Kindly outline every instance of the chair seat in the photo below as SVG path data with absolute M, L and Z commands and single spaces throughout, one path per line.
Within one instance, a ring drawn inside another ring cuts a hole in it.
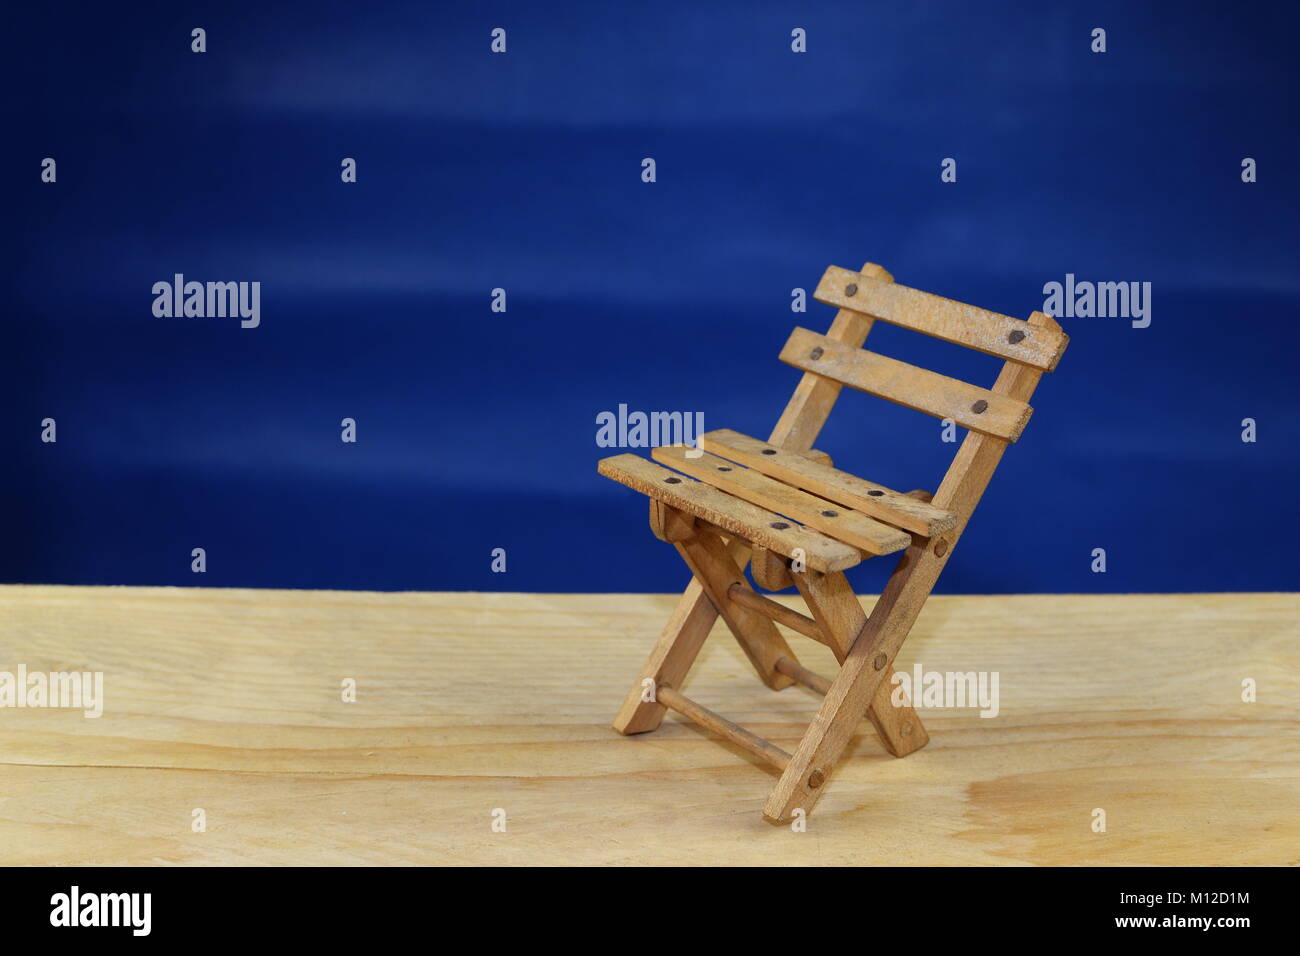
M 845 570 L 867 557 L 898 552 L 910 546 L 914 534 L 928 538 L 957 526 L 957 517 L 925 502 L 869 482 L 798 453 L 784 451 L 734 431 L 720 429 L 703 436 L 703 450 L 669 445 L 652 450 L 653 459 L 676 470 L 660 467 L 631 453 L 601 460 L 598 472 L 709 524 L 786 557 L 802 556 L 808 567 L 824 573 Z
M 599 473 L 647 495 L 719 529 L 729 536 L 738 536 L 754 544 L 789 558 L 802 557 L 809 568 L 824 573 L 843 570 L 861 562 L 862 554 L 859 550 L 706 483 L 667 469 L 636 455 L 628 453 L 602 459 L 598 465 Z
M 702 443 L 704 450 L 743 465 L 795 487 L 853 509 L 885 523 L 926 538 L 938 536 L 956 528 L 959 522 L 956 515 L 918 498 L 863 479 L 806 455 L 781 449 L 762 441 L 731 430 L 721 429 L 704 433 Z

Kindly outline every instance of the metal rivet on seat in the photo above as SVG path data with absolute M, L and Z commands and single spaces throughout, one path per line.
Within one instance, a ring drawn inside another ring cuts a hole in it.
M 774 455 L 778 452 L 774 449 L 763 449 L 761 454 L 768 455 Z
M 981 414 L 987 410 L 988 406 L 987 401 L 980 399 L 971 406 L 971 411 L 977 414 Z
M 784 530 L 790 528 L 789 524 L 785 522 L 778 521 L 770 523 L 770 527 L 777 530 Z
M 681 479 L 676 477 L 668 477 L 663 480 L 667 483 L 671 484 L 675 484 L 680 483 Z
M 825 351 L 820 347 L 815 347 L 810 351 L 809 356 L 811 360 L 817 360 L 821 358 Z
M 820 512 L 822 516 L 834 518 L 838 516 L 838 512 L 833 510 L 828 509 Z
M 1026 336 L 1024 332 L 1016 330 L 1010 333 L 1008 337 L 1008 342 L 1011 344 L 1016 344 L 1023 340 Z
M 808 780 L 808 785 L 810 789 L 818 789 L 825 783 L 825 774 L 819 769 L 813 771 Z
M 849 297 L 856 295 L 859 287 L 855 284 L 850 284 L 845 287 L 845 295 Z
M 871 490 L 866 493 L 870 496 L 877 497 L 883 496 L 885 492 L 878 490 Z
M 875 670 L 882 670 L 885 666 L 888 660 L 887 655 L 882 652 L 877 655 L 873 661 L 873 666 Z

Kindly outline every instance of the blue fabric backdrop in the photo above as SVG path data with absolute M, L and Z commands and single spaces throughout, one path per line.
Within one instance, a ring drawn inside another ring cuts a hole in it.
M 1044 379 L 1025 438 L 1009 452 L 939 588 L 951 592 L 1296 589 L 1297 367 L 1297 17 L 1291 4 L 601 3 L 26 4 L 7 10 L 3 41 L 5 316 L 1 577 L 3 581 L 389 589 L 677 590 L 687 574 L 674 553 L 649 535 L 643 498 L 596 475 L 596 414 L 618 408 L 703 411 L 706 425 L 766 436 L 799 376 L 775 358 L 794 324 L 824 330 L 831 308 L 791 313 L 791 289 L 813 289 L 825 266 L 881 262 L 905 284 L 1022 317 L 1043 304 L 1043 283 L 1064 278 L 1152 282 L 1151 326 L 1137 330 L 1124 318 L 1063 319 L 1073 341 L 1058 372 Z M 844 397 L 819 442 L 844 467 L 899 488 L 934 487 L 953 453 L 933 419 L 855 393 Z M 173 277 L 262 282 L 261 323 L 153 316 L 151 285 Z M 996 361 L 882 325 L 873 348 L 990 384 Z M 854 581 L 869 590 L 889 569 L 874 561 Z M 358 182 L 340 182 L 341 158 L 357 158 Z M 207 30 L 207 53 L 191 53 L 191 28 Z M 1242 158 L 1258 160 L 1258 183 L 1242 183 Z M 939 181 L 943 158 L 957 159 L 958 182 Z M 494 27 L 507 29 L 507 53 L 489 51 Z M 207 573 L 191 573 L 192 548 L 207 550 Z M 57 182 L 40 181 L 42 158 L 57 159 Z M 507 573 L 490 571 L 492 549 L 507 549 Z M 807 53 L 791 52 L 792 29 L 807 30 Z M 657 182 L 641 182 L 642 158 L 657 160 Z M 1091 52 L 1093 27 L 1107 30 L 1107 52 Z M 346 417 L 357 420 L 357 443 L 339 441 Z M 507 313 L 489 309 L 496 287 L 507 289 Z M 57 443 L 40 441 L 44 418 L 57 421 Z M 1091 571 L 1093 548 L 1106 549 L 1107 573 Z M 1258 441 L 1242 442 L 1242 419 L 1257 420 Z

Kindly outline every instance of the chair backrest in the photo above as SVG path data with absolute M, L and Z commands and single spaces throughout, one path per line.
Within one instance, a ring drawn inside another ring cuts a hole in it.
M 1049 372 L 1055 368 L 1069 341 L 1054 319 L 1036 312 L 1029 322 L 960 303 L 868 275 L 833 266 L 826 270 L 813 296 L 817 301 L 859 314 L 868 327 L 873 318 L 998 357 L 1036 371 Z M 787 364 L 942 419 L 949 419 L 972 431 L 1013 442 L 1019 438 L 1032 412 L 1028 402 L 860 348 L 833 329 L 825 335 L 796 327 L 779 356 Z

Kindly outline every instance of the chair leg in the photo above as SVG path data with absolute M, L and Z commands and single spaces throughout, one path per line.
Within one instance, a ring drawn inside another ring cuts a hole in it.
M 729 608 L 724 619 L 768 687 L 781 689 L 794 682 L 776 670 L 776 660 L 783 656 L 794 660 L 795 656 L 768 620 L 735 604 L 724 596 L 732 580 L 743 580 L 743 568 L 749 559 L 750 545 L 734 538 L 725 548 L 716 534 L 700 529 L 696 537 L 704 537 L 708 543 L 692 548 L 695 558 L 683 556 L 696 576 L 692 578 L 613 722 L 613 728 L 621 734 L 630 735 L 653 731 L 661 724 L 667 709 L 651 696 L 646 680 L 679 688 L 719 615 L 718 606 Z M 694 562 L 698 563 L 705 578 L 724 583 L 720 602 L 707 592 Z
M 693 538 L 673 543 L 720 615 L 728 626 L 763 682 L 772 689 L 779 690 L 792 685 L 795 681 L 777 669 L 777 662 L 783 658 L 798 660 L 770 618 L 732 601 L 728 593 L 731 586 L 738 583 L 748 588 L 742 569 L 732 557 L 722 539 L 714 532 L 702 529 Z
M 894 686 L 894 669 L 887 665 L 884 678 L 878 687 L 868 708 L 867 716 L 888 752 L 898 758 L 904 757 L 926 746 L 930 739 L 927 731 L 904 692 Z M 902 703 L 894 704 L 894 695 L 896 688 L 901 696 Z
M 831 641 L 831 648 L 840 664 L 867 622 L 867 617 L 843 573 L 824 574 L 805 572 L 792 575 L 814 618 Z M 896 757 L 903 757 L 925 746 L 929 741 L 928 733 L 905 694 L 901 705 L 893 705 L 893 666 L 887 666 L 883 677 L 867 709 L 867 715 L 888 751 Z
M 798 807 L 809 813 L 823 790 L 824 785 L 851 738 L 855 725 L 882 683 L 885 674 L 919 614 L 947 559 L 946 542 L 941 555 L 935 555 L 925 541 L 917 541 L 906 551 L 860 634 L 855 640 L 816 715 L 764 807 L 764 817 L 775 822 L 786 822 Z
M 717 611 L 697 580 L 693 578 L 678 602 L 650 656 L 627 695 L 613 723 L 614 730 L 626 735 L 648 732 L 658 728 L 667 709 L 651 697 L 646 684 L 647 679 L 654 682 L 653 687 L 662 683 L 677 687 L 688 672 L 717 618 Z

